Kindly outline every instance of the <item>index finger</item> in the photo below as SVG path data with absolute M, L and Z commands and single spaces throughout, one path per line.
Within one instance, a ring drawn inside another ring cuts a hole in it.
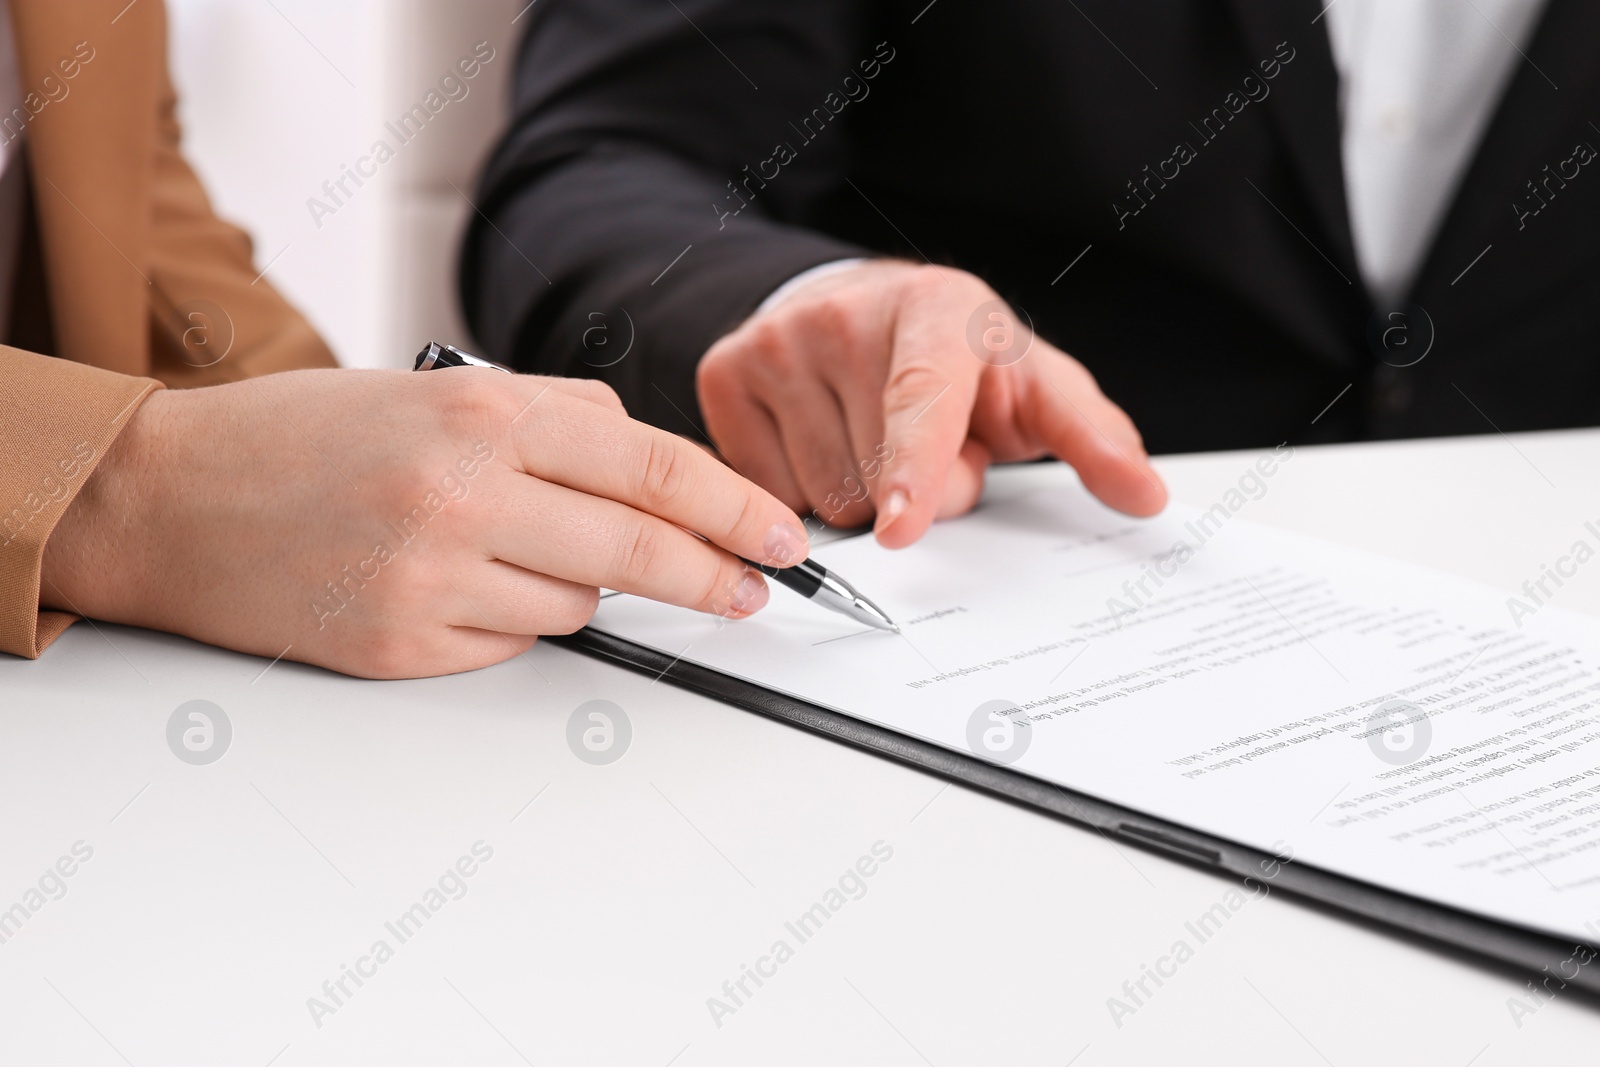
M 803 561 L 810 551 L 803 525 L 794 512 L 762 488 L 737 473 L 687 439 L 572 397 L 551 393 L 514 426 L 515 443 L 524 472 L 571 489 L 616 501 L 688 529 L 736 555 L 767 565 L 785 567 Z
M 945 483 L 966 439 L 982 365 L 968 349 L 964 338 L 966 316 L 935 291 L 928 291 L 905 307 L 895 327 L 889 374 L 883 392 L 885 441 L 893 450 L 893 462 L 884 468 L 874 530 L 880 542 L 889 547 L 904 547 L 921 537 L 933 522 L 944 497 Z

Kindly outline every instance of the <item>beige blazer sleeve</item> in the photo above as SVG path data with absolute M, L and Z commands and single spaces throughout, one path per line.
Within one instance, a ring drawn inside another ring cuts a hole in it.
M 39 610 L 42 557 L 48 536 L 141 402 L 160 383 L 0 346 L 0 651 L 34 658 L 73 621 L 75 615 Z
M 200 182 L 180 150 L 176 95 L 164 69 L 154 169 L 147 263 L 152 304 L 151 374 L 171 387 L 219 384 L 286 370 L 336 366 L 335 358 L 311 325 L 276 291 L 254 262 L 252 241 L 243 230 L 217 217 Z
M 155 388 L 209 386 L 289 369 L 335 366 L 334 357 L 309 324 L 259 275 L 248 236 L 216 215 L 200 183 L 181 153 L 176 98 L 167 69 L 165 6 L 158 0 L 131 5 L 122 0 L 9 0 L 25 88 L 70 76 L 71 96 L 62 103 L 43 103 L 27 129 L 29 162 L 43 254 L 44 271 L 58 359 L 0 347 L 0 651 L 34 658 L 75 619 L 70 614 L 40 610 L 41 565 L 47 537 L 145 397 Z

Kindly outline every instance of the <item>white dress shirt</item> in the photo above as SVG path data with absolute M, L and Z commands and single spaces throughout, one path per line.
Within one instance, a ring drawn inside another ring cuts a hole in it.
M 1380 307 L 1395 307 L 1409 288 L 1462 178 L 1522 55 L 1545 0 L 1335 0 L 1325 15 L 1340 83 L 1343 172 L 1358 265 L 1367 288 Z
M 1515 69 L 1546 0 L 1334 0 L 1324 13 L 1339 79 L 1342 157 L 1350 221 L 1362 279 L 1379 307 L 1393 307 L 1407 291 Z M 840 260 L 801 272 L 770 294 L 757 310 L 766 311 L 813 279 L 856 265 L 862 260 Z

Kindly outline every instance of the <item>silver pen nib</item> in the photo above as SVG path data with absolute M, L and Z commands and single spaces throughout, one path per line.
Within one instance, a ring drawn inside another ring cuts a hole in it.
M 876 629 L 899 634 L 900 628 L 881 609 L 847 582 L 830 572 L 823 580 L 821 586 L 812 598 L 814 602 Z

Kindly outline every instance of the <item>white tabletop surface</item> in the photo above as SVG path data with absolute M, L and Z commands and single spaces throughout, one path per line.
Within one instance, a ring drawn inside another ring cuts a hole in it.
M 1233 887 L 1230 881 L 551 645 L 476 674 L 412 682 L 360 682 L 287 661 L 273 664 L 150 632 L 79 623 L 39 661 L 0 660 L 0 910 L 21 902 L 61 857 L 93 850 L 0 948 L 0 1065 L 614 1064 L 641 1067 L 804 1064 L 1065 1065 L 1192 1063 L 1501 1065 L 1582 1061 L 1600 1044 L 1600 1008 L 1568 993 L 1516 1018 L 1507 999 L 1525 993 L 1521 978 L 1274 895 L 1245 905 L 1118 1026 L 1106 1005 Z M 1240 516 L 1413 560 L 1513 590 L 1566 550 L 1600 514 L 1600 431 L 1298 450 Z M 567 742 L 568 717 L 593 698 L 624 708 L 633 736 L 620 760 L 596 766 L 577 758 Z M 220 706 L 234 731 L 224 756 L 205 766 L 182 762 L 167 744 L 168 719 L 191 699 Z M 1239 479 L 1255 456 L 1239 453 L 1159 459 L 1177 499 L 1205 508 Z M 785 930 L 879 842 L 893 856 L 803 945 Z M 403 944 L 386 928 L 479 841 L 493 855 Z M 306 1002 L 383 939 L 394 952 L 317 1025 Z M 718 1020 L 707 1004 L 782 938 L 794 953 Z M 1600 562 L 1562 587 L 1557 604 L 1600 612 Z M 1019 469 L 995 475 L 991 491 L 1014 491 L 1035 473 Z

